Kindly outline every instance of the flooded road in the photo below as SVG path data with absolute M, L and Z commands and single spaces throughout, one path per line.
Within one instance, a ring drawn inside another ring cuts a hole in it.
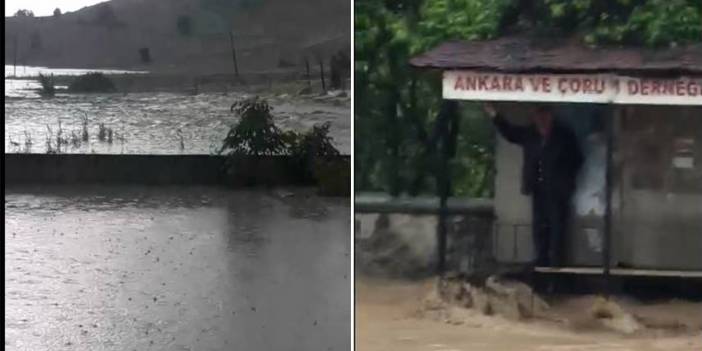
M 119 186 L 43 187 L 6 187 L 5 208 L 5 281 L 6 287 L 5 350 L 348 350 L 350 337 L 349 210 L 347 199 L 325 199 L 313 195 L 313 190 L 302 189 L 233 191 L 219 188 L 199 187 L 186 188 Z

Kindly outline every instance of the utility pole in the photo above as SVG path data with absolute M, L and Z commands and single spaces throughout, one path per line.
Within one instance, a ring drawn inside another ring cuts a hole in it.
M 13 75 L 16 79 L 16 74 L 17 56 L 17 35 L 15 35 L 14 38 L 14 45 L 13 56 L 14 54 L 13 61 Z
M 229 31 L 231 49 L 232 51 L 232 56 L 234 67 L 235 72 L 235 76 L 238 78 L 239 77 L 239 73 L 237 59 L 235 47 L 234 42 L 234 37 L 232 31 Z
M 438 151 L 439 163 L 438 172 L 435 173 L 437 184 L 437 194 L 439 198 L 439 204 L 437 230 L 437 245 L 438 253 L 437 272 L 439 276 L 443 278 L 447 269 L 446 259 L 447 254 L 448 216 L 447 200 L 451 193 L 450 159 L 454 157 L 456 152 L 457 137 L 459 128 L 458 107 L 456 101 L 444 100 L 440 109 L 438 118 L 435 125 L 436 139 L 434 148 Z
M 322 87 L 323 91 L 326 92 L 326 87 L 324 73 L 324 66 L 323 59 L 319 58 L 320 72 Z

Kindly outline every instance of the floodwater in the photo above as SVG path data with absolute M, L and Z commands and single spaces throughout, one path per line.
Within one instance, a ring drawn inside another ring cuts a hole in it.
M 6 188 L 5 207 L 5 350 L 350 350 L 350 272 L 349 208 L 346 200 L 316 197 L 311 189 L 257 190 L 232 190 L 204 187 L 187 188 L 122 186 L 44 186 Z
M 16 66 L 10 65 L 4 65 L 4 74 L 5 78 L 10 77 L 35 77 L 40 74 L 50 74 L 66 76 L 80 75 L 91 72 L 99 72 L 107 74 L 144 74 L 149 72 L 143 71 L 115 70 L 116 69 L 87 69 L 65 68 L 52 68 L 36 66 L 28 66 L 20 65 Z
M 161 92 L 98 94 L 74 94 L 58 93 L 54 98 L 41 98 L 37 92 L 40 84 L 34 80 L 7 79 L 7 69 L 6 65 L 5 94 L 5 148 L 7 152 L 28 153 L 47 153 L 47 140 L 54 143 L 60 127 L 63 136 L 80 142 L 63 145 L 61 153 L 138 154 L 212 154 L 218 150 L 231 125 L 238 121 L 238 117 L 229 110 L 232 103 L 245 97 L 244 93 L 205 93 L 194 95 Z M 294 96 L 268 97 L 273 109 L 276 125 L 286 130 L 306 131 L 316 124 L 331 122 L 330 134 L 339 150 L 344 154 L 350 154 L 350 104 L 345 102 L 305 99 Z M 112 143 L 99 138 L 99 124 L 114 131 Z M 89 142 L 82 142 L 83 122 L 87 118 Z
M 485 316 L 468 309 L 459 309 L 443 311 L 430 308 L 430 312 L 447 312 L 449 322 L 419 314 L 424 299 L 432 288 L 433 281 L 404 281 L 362 277 L 357 277 L 355 285 L 355 298 L 356 348 L 366 351 L 529 351 L 702 351 L 702 329 L 681 335 L 674 335 L 656 330 L 649 330 L 640 335 L 623 335 L 608 331 L 574 330 L 552 322 L 534 320 L 518 322 L 495 316 Z M 683 310 L 677 308 L 675 312 L 686 311 L 698 319 L 701 306 L 698 304 Z M 573 312 L 580 315 L 588 313 L 583 309 Z

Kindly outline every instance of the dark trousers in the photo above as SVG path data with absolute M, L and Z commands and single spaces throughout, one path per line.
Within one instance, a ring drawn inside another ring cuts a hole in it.
M 562 263 L 563 239 L 568 229 L 568 224 L 570 212 L 570 193 L 561 193 L 555 192 L 550 189 L 544 184 L 539 184 L 535 187 L 532 197 L 532 227 L 536 266 L 560 266 Z

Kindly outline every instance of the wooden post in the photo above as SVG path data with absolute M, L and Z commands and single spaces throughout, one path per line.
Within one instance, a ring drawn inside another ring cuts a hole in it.
M 324 68 L 323 59 L 320 58 L 319 61 L 320 68 L 320 72 L 322 87 L 323 91 L 326 92 L 325 78 L 324 73 Z
M 451 194 L 451 184 L 449 160 L 455 155 L 458 129 L 458 124 L 457 103 L 454 101 L 444 100 L 437 123 L 441 123 L 439 133 L 441 141 L 440 158 L 437 177 L 437 190 L 439 198 L 439 208 L 437 230 L 437 238 L 438 260 L 437 268 L 439 276 L 443 277 L 446 271 L 447 239 L 448 232 L 447 227 L 448 214 L 447 203 L 448 198 Z
M 234 37 L 232 31 L 229 31 L 231 49 L 232 51 L 232 56 L 235 73 L 235 75 L 238 79 L 239 75 L 238 64 L 237 60 L 236 51 L 234 43 Z
M 14 39 L 14 49 L 13 56 L 14 54 L 13 61 L 13 74 L 16 79 L 16 73 L 17 55 L 17 37 L 15 34 Z

